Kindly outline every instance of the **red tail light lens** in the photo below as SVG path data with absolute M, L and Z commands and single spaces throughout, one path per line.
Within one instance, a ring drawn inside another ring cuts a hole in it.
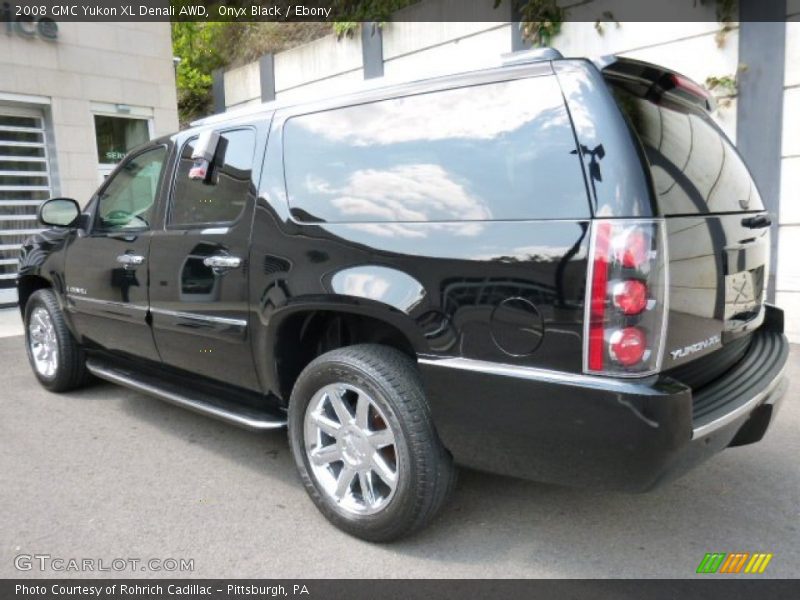
M 612 375 L 630 376 L 651 374 L 659 370 L 663 349 L 663 332 L 667 311 L 667 263 L 663 220 L 599 220 L 593 221 L 590 257 L 590 280 L 587 288 L 584 351 L 584 371 Z
M 618 364 L 628 367 L 635 365 L 642 360 L 647 350 L 647 342 L 645 334 L 639 329 L 635 327 L 628 327 L 623 329 L 614 331 L 610 336 L 609 343 L 609 354 Z
M 594 249 L 594 257 L 592 263 L 593 278 L 590 285 L 591 293 L 590 300 L 588 304 L 590 313 L 589 322 L 589 342 L 588 365 L 591 370 L 602 370 L 603 364 L 604 329 L 606 298 L 606 291 L 608 279 L 609 255 L 609 248 L 611 232 L 611 223 L 602 222 L 595 228 Z
M 640 229 L 631 229 L 625 234 L 617 238 L 615 250 L 618 259 L 625 268 L 639 269 L 644 267 L 648 261 L 651 249 L 651 241 L 645 232 Z
M 639 280 L 629 279 L 614 284 L 612 293 L 614 305 L 626 315 L 636 315 L 642 312 L 646 308 L 648 300 L 648 292 L 646 284 Z

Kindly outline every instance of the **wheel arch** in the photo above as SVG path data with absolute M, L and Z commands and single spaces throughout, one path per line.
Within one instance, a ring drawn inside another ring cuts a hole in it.
M 53 288 L 53 283 L 41 275 L 35 274 L 27 274 L 18 278 L 17 284 L 18 296 L 18 305 L 21 313 L 24 319 L 26 305 L 31 295 L 40 289 Z
M 288 306 L 272 314 L 257 341 L 256 358 L 267 388 L 275 393 L 286 405 L 295 381 L 305 366 L 318 356 L 330 350 L 362 343 L 376 343 L 396 348 L 416 361 L 417 355 L 427 349 L 425 337 L 411 317 L 392 307 L 374 302 L 349 303 L 333 301 L 317 301 Z

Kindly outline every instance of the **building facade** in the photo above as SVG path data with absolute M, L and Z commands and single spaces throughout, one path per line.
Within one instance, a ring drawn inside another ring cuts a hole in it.
M 175 80 L 169 23 L 13 22 L 0 23 L 0 306 L 16 303 L 15 279 L 19 246 L 26 237 L 37 230 L 36 209 L 43 200 L 55 196 L 71 197 L 83 205 L 89 200 L 99 183 L 133 146 L 178 129 Z

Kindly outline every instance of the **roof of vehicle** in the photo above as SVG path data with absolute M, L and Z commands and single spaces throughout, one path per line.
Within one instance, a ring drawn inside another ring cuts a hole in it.
M 221 124 L 271 113 L 281 109 L 298 106 L 313 106 L 319 104 L 348 104 L 371 98 L 376 95 L 395 95 L 400 96 L 423 91 L 427 88 L 439 88 L 448 84 L 485 79 L 490 80 L 501 74 L 520 76 L 528 74 L 532 71 L 539 71 L 543 65 L 549 66 L 552 61 L 564 59 L 561 53 L 552 48 L 536 48 L 529 50 L 500 55 L 500 60 L 497 66 L 411 81 L 389 82 L 384 78 L 365 81 L 354 91 L 327 98 L 302 101 L 285 101 L 277 100 L 245 107 L 206 117 L 189 123 L 191 128 L 201 128 L 205 126 Z

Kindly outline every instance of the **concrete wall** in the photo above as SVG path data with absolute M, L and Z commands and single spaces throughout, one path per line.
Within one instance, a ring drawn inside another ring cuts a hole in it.
M 598 34 L 593 21 L 566 23 L 552 44 L 566 56 L 600 56 L 614 53 L 659 63 L 684 73 L 702 83 L 709 77 L 735 76 L 738 66 L 738 27 L 734 26 L 719 48 L 716 37 L 720 27 L 713 18 L 715 7 L 700 4 L 696 10 L 698 17 L 709 20 L 686 23 L 605 23 L 603 35 Z M 453 0 L 444 0 L 411 7 L 396 14 L 396 20 L 385 24 L 382 30 L 384 82 L 404 81 L 496 66 L 503 55 L 512 51 L 512 28 L 517 26 L 508 21 L 458 22 L 420 22 L 402 21 L 402 17 L 418 19 L 428 13 L 435 18 L 437 5 L 445 5 Z M 275 56 L 276 99 L 303 101 L 349 91 L 363 84 L 363 67 L 360 35 L 339 40 L 331 35 Z M 257 62 L 224 73 L 227 109 L 260 103 L 260 85 Z M 735 141 L 736 132 L 736 101 L 734 97 L 718 108 L 715 118 Z M 492 12 L 488 2 L 488 16 L 496 19 L 504 15 L 502 8 Z M 614 3 L 596 0 L 597 12 Z
M 363 70 L 361 41 L 359 36 L 337 40 L 335 36 L 331 35 L 277 54 L 274 61 L 276 99 L 300 101 L 343 93 L 354 88 L 364 79 Z M 261 86 L 258 62 L 224 72 L 224 78 L 226 109 L 239 108 L 261 102 Z
M 735 76 L 738 66 L 738 27 L 734 27 L 725 37 L 723 47 L 718 47 L 715 37 L 721 26 L 715 21 L 674 23 L 622 23 L 618 26 L 613 23 L 605 23 L 603 35 L 598 34 L 593 22 L 569 22 L 564 24 L 561 34 L 555 38 L 553 45 L 565 56 L 600 56 L 616 54 L 659 64 L 683 73 L 701 84 L 709 77 Z M 736 98 L 719 104 L 714 117 L 730 137 L 735 141 L 736 127 Z M 706 8 L 713 14 L 713 8 Z
M 392 81 L 406 81 L 496 66 L 502 54 L 511 53 L 511 24 L 507 22 L 432 23 L 394 22 L 384 26 L 383 44 L 385 79 Z
M 786 52 L 784 90 L 784 114 L 782 140 L 781 194 L 779 224 L 780 228 L 776 302 L 786 310 L 786 328 L 791 339 L 800 343 L 800 72 L 800 0 L 791 0 L 789 4 L 789 20 L 786 24 Z
M 58 40 L 50 42 L 40 38 L 0 33 L 0 91 L 5 94 L 36 95 L 50 121 L 56 152 L 52 166 L 55 170 L 54 187 L 60 194 L 76 198 L 82 202 L 88 200 L 98 184 L 98 163 L 94 131 L 92 103 L 123 104 L 145 108 L 152 113 L 153 132 L 156 136 L 178 130 L 176 95 L 169 23 L 102 23 L 60 22 Z

